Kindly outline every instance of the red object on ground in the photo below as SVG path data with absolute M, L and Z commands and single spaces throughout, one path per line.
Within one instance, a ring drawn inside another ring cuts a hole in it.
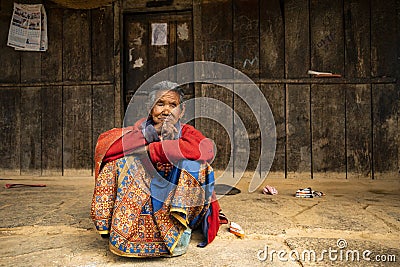
M 4 188 L 5 187 L 7 189 L 19 187 L 25 187 L 23 186 L 30 187 L 46 187 L 46 185 L 44 184 L 5 184 Z

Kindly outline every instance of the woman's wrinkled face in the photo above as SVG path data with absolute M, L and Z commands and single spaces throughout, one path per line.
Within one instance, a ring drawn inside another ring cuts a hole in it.
M 150 113 L 151 116 L 155 125 L 159 125 L 165 122 L 175 124 L 183 114 L 183 108 L 180 107 L 180 97 L 178 93 L 174 91 L 161 91 L 156 94 L 156 100 Z

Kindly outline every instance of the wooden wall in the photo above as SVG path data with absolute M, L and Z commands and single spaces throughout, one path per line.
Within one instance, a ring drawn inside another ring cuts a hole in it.
M 115 55 L 119 56 L 119 51 L 114 42 L 114 10 L 112 6 L 89 10 L 76 10 L 59 8 L 50 3 L 45 5 L 48 21 L 48 31 L 49 49 L 45 52 L 36 52 L 16 51 L 6 45 L 12 10 L 13 1 L 1 1 L 0 14 L 0 102 L 0 156 L 0 169 L 2 174 L 40 175 L 92 175 L 94 145 L 99 133 L 115 126 L 115 111 L 118 107 L 118 97 L 114 97 L 119 87 L 115 80 L 115 73 L 119 74 L 119 70 L 115 71 Z
M 125 14 L 149 12 L 191 11 L 193 15 L 194 59 L 220 62 L 239 69 L 256 83 L 268 101 L 275 119 L 277 144 L 275 157 L 271 170 L 278 172 L 280 177 L 305 177 L 366 178 L 399 177 L 400 139 L 398 133 L 399 95 L 399 41 L 400 9 L 398 1 L 356 0 L 271 0 L 175 0 L 171 5 L 146 7 L 146 0 L 116 1 L 113 5 L 90 10 L 63 9 L 45 0 L 49 29 L 49 50 L 45 52 L 18 52 L 6 46 L 13 1 L 1 0 L 0 5 L 0 83 L 0 174 L 40 175 L 92 175 L 94 144 L 100 132 L 121 124 L 123 109 L 122 69 L 124 57 L 122 19 Z M 249 169 L 255 169 L 261 147 L 259 133 L 269 127 L 263 117 L 263 111 L 253 114 L 242 100 L 224 88 L 204 83 L 195 90 L 195 96 L 213 97 L 225 103 L 240 115 L 250 133 L 251 159 Z M 241 160 L 240 150 L 230 150 L 231 141 L 240 148 L 240 135 L 235 136 L 232 140 L 227 139 L 227 132 L 234 133 L 234 124 L 226 131 L 215 122 L 199 119 L 196 124 L 206 135 L 215 140 L 219 152 L 214 168 L 224 168 L 232 156 L 236 161 Z M 306 73 L 309 69 L 339 73 L 343 78 L 313 78 Z M 256 118 L 260 118 L 263 123 L 256 126 Z
M 384 176 L 399 178 L 399 144 L 398 124 L 399 102 L 399 60 L 398 56 L 399 26 L 398 2 L 391 0 L 383 2 L 374 0 L 329 1 L 311 0 L 260 1 L 256 0 L 225 0 L 221 1 L 203 1 L 199 9 L 201 13 L 201 53 L 197 53 L 197 59 L 215 61 L 230 65 L 248 75 L 259 87 L 268 101 L 274 116 L 277 134 L 276 154 L 271 170 L 281 172 L 281 177 L 310 177 L 317 178 L 327 176 L 339 178 L 380 178 Z M 245 120 L 249 134 L 253 136 L 267 128 L 266 124 L 255 126 L 255 117 L 263 117 L 263 111 L 254 114 L 239 100 L 225 89 L 217 86 L 204 85 L 202 89 L 197 91 L 196 96 L 215 97 L 228 105 Z M 207 135 L 216 140 L 218 147 L 222 150 L 228 146 L 227 133 L 221 134 L 221 129 L 205 123 L 199 126 Z M 314 78 L 307 74 L 308 70 L 326 71 L 341 74 L 343 78 Z M 261 147 L 259 138 L 251 141 L 251 153 L 253 161 L 248 167 L 253 170 Z M 219 165 L 227 166 L 230 157 L 230 153 L 221 153 L 218 160 Z M 235 136 L 233 142 L 240 143 L 240 136 Z

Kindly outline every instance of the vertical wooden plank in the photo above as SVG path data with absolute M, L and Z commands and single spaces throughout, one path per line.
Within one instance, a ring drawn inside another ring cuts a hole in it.
M 114 77 L 113 64 L 114 55 L 113 46 L 113 26 L 114 28 L 113 19 L 113 10 L 112 6 L 107 6 L 92 10 L 91 23 L 91 36 L 92 61 L 93 71 L 92 69 L 93 80 L 105 80 L 112 81 Z
M 42 88 L 41 92 L 42 120 L 42 175 L 47 176 L 57 176 L 63 174 L 62 166 L 63 160 L 63 114 L 62 91 L 62 86 L 47 86 Z
M 371 73 L 371 77 L 395 77 L 398 66 L 397 63 L 397 49 L 394 44 L 397 42 L 396 30 L 398 31 L 396 4 L 396 0 L 381 1 L 375 0 L 371 0 Z
M 68 86 L 63 88 L 63 175 L 92 175 L 92 170 L 93 155 L 92 144 L 92 93 L 91 86 Z M 63 20 L 63 34 L 64 38 L 63 47 L 63 76 L 64 80 L 81 81 L 86 81 L 90 80 L 92 71 L 91 66 L 90 20 L 90 15 L 89 11 L 77 10 L 65 10 Z M 75 37 L 80 35 L 80 39 Z
M 147 48 L 149 38 L 149 34 L 148 24 L 144 16 L 127 16 L 124 22 L 124 29 L 126 29 L 124 44 L 125 44 L 124 52 L 124 73 L 126 74 L 124 90 L 126 113 L 124 121 L 125 126 L 134 124 L 136 120 L 134 114 L 138 114 L 140 110 L 146 110 L 146 105 L 147 95 L 143 95 L 136 94 L 135 105 L 128 105 L 133 95 L 142 83 L 149 77 L 147 70 L 149 64 Z
M 339 175 L 345 177 L 346 166 L 345 165 L 345 114 L 344 112 L 345 104 L 343 88 L 337 85 L 313 85 L 311 88 L 311 93 L 312 155 L 312 167 L 313 177 L 322 177 L 327 172 L 339 172 Z M 315 70 L 324 71 L 329 71 L 342 74 L 344 73 L 344 50 L 343 17 L 343 0 L 337 0 L 328 2 L 319 0 L 311 0 L 310 5 L 311 53 L 311 68 Z
M 346 150 L 347 178 L 372 178 L 372 140 L 371 117 L 371 87 L 368 85 L 345 85 L 346 101 Z M 345 37 L 345 78 L 360 77 L 367 78 L 370 74 L 370 1 L 344 1 Z
M 251 78 L 258 78 L 259 76 L 260 55 L 259 50 L 260 50 L 259 39 L 260 35 L 259 30 L 259 17 L 258 0 L 233 0 L 233 10 L 234 14 L 233 19 L 233 33 L 234 67 L 250 77 Z
M 176 34 L 175 32 L 176 40 L 176 64 L 187 62 L 192 62 L 194 59 L 194 46 L 193 31 L 192 14 L 188 12 L 189 13 L 180 14 L 176 17 L 177 19 L 175 23 L 176 25 Z M 185 83 L 189 81 L 193 81 L 194 75 L 193 70 L 188 68 L 184 70 L 177 73 L 177 77 L 180 82 Z M 182 85 L 183 89 L 185 93 L 185 101 L 194 98 L 194 83 Z M 183 120 L 193 119 L 195 116 L 195 110 L 194 106 L 190 107 L 187 104 Z M 191 121 L 190 124 L 194 125 L 194 121 Z
M 259 73 L 260 56 L 259 53 L 259 13 L 257 0 L 233 0 L 233 57 L 235 69 L 239 70 L 251 78 L 259 78 Z M 233 103 L 234 111 L 240 118 L 234 117 L 234 149 L 233 153 L 234 165 L 234 173 L 240 173 L 246 170 L 251 171 L 256 171 L 256 167 L 258 162 L 260 151 L 260 131 L 257 119 L 259 111 L 259 106 L 258 99 L 250 99 L 254 106 L 250 107 L 239 97 L 235 93 Z M 249 97 L 251 93 L 247 91 L 254 89 L 248 84 L 234 84 L 234 92 L 248 92 Z M 239 121 L 240 119 L 244 125 L 245 129 L 241 128 Z M 255 108 L 255 114 L 250 108 Z M 248 154 L 251 156 L 248 160 L 246 156 Z M 246 167 L 245 165 L 246 159 L 248 162 Z M 255 138 L 248 138 L 253 135 Z
M 287 126 L 287 178 L 294 178 L 299 176 L 302 178 L 311 178 L 311 128 L 310 121 L 311 123 L 310 110 L 310 85 L 296 85 L 292 84 L 287 86 L 287 96 L 286 100 L 287 106 L 286 110 Z
M 213 140 L 215 143 L 217 151 L 213 164 L 213 168 L 220 170 L 226 170 L 231 173 L 233 173 L 233 156 L 231 148 L 234 141 L 233 138 L 234 134 L 233 129 L 233 92 L 223 87 L 210 84 L 206 84 L 201 87 L 202 92 L 201 93 L 202 97 L 207 98 L 202 104 L 203 105 L 196 106 L 196 113 L 199 114 L 198 125 L 198 129 L 207 137 Z M 216 103 L 215 101 L 221 101 Z
M 176 37 L 177 35 L 176 44 L 177 48 L 176 59 L 177 64 L 185 62 L 192 61 L 194 57 L 194 50 L 193 46 L 194 42 L 193 37 L 193 28 L 192 17 L 190 13 L 186 13 L 185 15 L 179 15 L 179 16 L 176 22 Z
M 201 8 L 202 42 L 203 60 L 217 62 L 232 66 L 233 64 L 233 42 L 232 23 L 233 19 L 232 14 L 232 0 L 226 1 L 203 1 Z M 234 144 L 233 131 L 233 114 L 218 114 L 218 110 L 215 111 L 216 117 L 227 124 L 225 131 L 217 122 L 202 117 L 206 108 L 210 106 L 196 107 L 196 116 L 200 117 L 196 122 L 197 128 L 214 141 L 217 147 L 217 155 L 213 164 L 214 168 L 223 170 L 227 168 L 229 173 L 233 173 L 233 165 L 228 165 L 230 158 L 234 156 L 231 153 L 231 144 Z M 233 96 L 232 92 L 225 88 L 213 85 L 202 85 L 199 91 L 195 92 L 196 97 L 205 97 L 217 99 L 228 105 L 233 112 Z M 209 79 L 222 76 L 214 69 L 202 70 L 203 78 Z M 233 88 L 232 84 L 226 84 L 231 88 Z M 229 139 L 229 132 L 232 140 Z
M 177 16 L 178 15 L 170 13 L 169 16 L 166 16 L 166 19 L 168 27 L 167 48 L 168 60 L 168 64 L 163 68 L 158 71 L 160 71 L 170 66 L 172 66 L 176 64 L 177 60 L 177 26 L 176 20 Z M 167 79 L 171 81 L 177 81 L 177 72 L 175 71 L 168 71 L 168 77 Z
M 282 173 L 282 178 L 285 177 L 286 168 L 285 165 L 286 138 L 285 119 L 285 94 L 284 85 L 278 84 L 265 84 L 261 85 L 261 89 L 264 95 L 268 102 L 272 112 L 275 124 L 276 130 L 276 144 L 275 157 L 271 167 L 271 171 L 279 172 Z M 264 120 L 263 120 L 262 111 L 260 111 L 262 118 L 261 131 L 265 128 L 269 128 L 268 124 L 272 123 Z
M 20 127 L 21 123 L 20 112 L 20 88 L 16 87 L 11 88 L 0 88 L 0 119 L 0 153 L 3 157 L 0 161 L 0 170 L 2 174 L 20 175 Z
M 380 179 L 386 178 L 390 179 L 399 178 L 398 167 L 398 152 L 399 154 L 398 140 L 399 136 L 398 131 L 398 109 L 399 105 L 398 101 L 399 97 L 395 84 L 376 84 L 372 86 L 373 133 L 373 162 L 374 178 Z
M 49 82 L 57 82 L 62 81 L 63 75 L 63 23 L 63 9 L 55 8 L 51 8 L 46 10 L 47 17 L 49 26 L 48 29 L 48 41 L 50 45 L 48 46 L 48 50 L 42 54 L 41 58 L 42 62 L 41 67 L 42 77 L 42 81 Z
M 111 85 L 101 85 L 97 86 L 93 86 L 93 138 L 92 136 L 93 144 L 92 146 L 94 150 L 95 148 L 98 137 L 101 133 L 106 131 L 114 127 L 114 87 Z
M 77 10 L 67 9 L 64 11 L 63 24 L 63 77 L 64 81 L 86 81 L 91 80 L 91 48 L 90 37 L 90 13 L 86 10 Z
M 63 115 L 62 90 L 62 86 L 44 86 L 41 91 L 42 121 L 42 169 L 41 174 L 45 176 L 57 176 L 63 174 L 62 166 L 63 154 Z M 49 82 L 59 82 L 63 80 L 63 17 L 64 9 L 57 8 L 46 9 L 48 24 L 52 26 L 48 28 L 48 35 L 49 45 L 48 49 L 42 56 L 42 81 Z
M 0 82 L 11 83 L 16 83 L 20 82 L 20 67 L 21 69 L 20 60 L 20 52 L 15 51 L 14 48 L 7 46 L 8 34 L 8 30 L 10 25 L 13 8 L 13 1 L 1 1 L 0 20 L 0 29 L 2 29 L 0 32 L 0 61 L 2 65 L 0 78 Z
M 372 178 L 372 140 L 371 117 L 371 89 L 370 85 L 364 84 L 360 84 L 358 85 L 346 85 L 344 90 L 346 94 L 346 146 L 347 168 L 347 178 Z
M 228 0 L 226 1 L 204 1 L 202 7 L 202 18 L 201 22 L 202 28 L 202 36 L 203 60 L 221 63 L 228 65 L 233 66 L 233 44 L 232 25 L 233 21 L 232 12 L 232 0 Z M 208 77 L 218 77 L 218 74 L 213 74 L 213 70 L 206 70 L 205 75 Z
M 149 77 L 162 70 L 169 66 L 169 62 L 173 60 L 170 54 L 171 50 L 175 50 L 175 45 L 174 26 L 171 20 L 169 15 L 165 14 L 166 15 L 154 15 L 148 17 L 148 27 L 149 31 L 148 48 L 149 46 L 148 53 L 148 73 Z M 168 33 L 166 39 L 167 37 L 167 45 L 152 45 L 152 23 L 167 23 L 167 29 Z M 166 80 L 170 77 L 165 77 Z
M 320 0 L 310 0 L 310 13 L 311 45 L 311 68 L 320 71 L 328 71 L 341 74 L 344 74 L 344 50 L 343 17 L 343 0 L 326 1 Z
M 40 87 L 26 87 L 21 89 L 21 125 L 23 125 L 23 133 L 20 138 L 21 150 L 21 175 L 41 175 L 41 142 L 42 138 L 41 133 L 41 98 Z
M 40 82 L 41 80 L 41 56 L 42 52 L 34 52 L 22 51 L 24 52 L 20 52 L 21 58 L 21 81 L 22 83 L 27 82 Z
M 92 173 L 93 155 L 92 140 L 92 97 L 91 86 L 65 86 L 63 92 L 63 112 L 64 116 L 63 121 L 63 174 L 67 176 L 74 176 L 79 175 L 90 176 Z
M 311 85 L 311 104 L 312 138 L 312 167 L 313 177 L 318 178 L 323 177 L 327 174 L 332 173 L 337 173 L 336 178 L 346 178 L 346 168 L 345 161 L 346 157 L 345 152 L 345 103 L 343 87 L 338 87 L 335 85 Z
M 349 78 L 356 77 L 368 78 L 370 74 L 370 50 L 370 1 L 361 1 L 351 0 L 349 1 L 344 1 L 344 12 L 345 34 L 345 77 Z
M 284 2 L 285 32 L 285 69 L 287 78 L 291 78 L 308 77 L 307 71 L 310 69 L 310 45 L 309 41 L 310 37 L 309 29 L 310 25 L 309 22 L 309 7 L 308 0 L 289 0 Z
M 233 153 L 234 161 L 235 173 L 242 171 L 260 171 L 256 169 L 260 156 L 261 143 L 260 126 L 257 120 L 258 118 L 260 121 L 260 99 L 256 97 L 248 90 L 256 89 L 250 84 L 234 84 L 234 92 L 248 92 L 247 99 L 250 103 L 250 107 L 235 93 L 233 103 L 234 107 L 234 111 L 240 118 L 234 117 L 234 155 Z M 242 122 L 245 128 L 244 129 L 240 127 L 239 118 Z M 240 167 L 244 165 L 245 160 L 248 160 L 247 166 L 244 168 Z M 249 159 L 245 157 L 249 152 Z M 246 147 L 248 143 L 249 147 Z
M 283 1 L 275 0 L 271 1 L 260 1 L 260 26 L 260 78 L 284 78 L 285 66 L 285 47 L 284 16 L 284 10 Z
M 310 85 L 286 85 L 286 130 L 287 136 L 286 140 L 287 146 L 287 178 L 293 178 L 298 176 L 305 177 L 311 177 L 311 135 L 310 92 Z M 308 77 L 307 71 L 310 69 L 310 41 L 309 5 L 308 0 L 290 0 L 284 2 L 285 34 L 285 76 L 288 78 L 295 78 Z

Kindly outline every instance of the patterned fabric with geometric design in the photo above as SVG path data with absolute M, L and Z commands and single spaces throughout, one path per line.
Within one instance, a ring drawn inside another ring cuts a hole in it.
M 150 175 L 143 165 L 141 160 L 131 155 L 116 160 L 105 164 L 96 178 L 91 211 L 91 215 L 97 230 L 101 233 L 110 233 L 109 243 L 111 251 L 118 255 L 130 257 L 153 257 L 167 255 L 171 255 L 183 232 L 189 227 L 193 229 L 199 226 L 210 206 L 211 196 L 214 181 L 213 170 L 208 163 L 201 164 L 197 162 L 185 160 L 181 162 L 179 166 L 173 168 L 165 178 L 164 173 L 160 173 L 154 177 Z

